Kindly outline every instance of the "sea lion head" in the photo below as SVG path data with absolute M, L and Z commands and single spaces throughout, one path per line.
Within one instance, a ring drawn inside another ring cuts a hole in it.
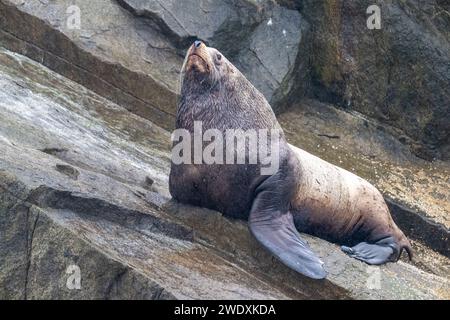
M 210 89 L 220 83 L 224 83 L 225 79 L 229 82 L 233 79 L 233 75 L 238 75 L 237 69 L 216 49 L 205 45 L 202 41 L 196 40 L 190 47 L 187 52 L 181 71 L 181 85 L 183 91 L 183 86 L 187 86 L 191 89 L 199 88 L 200 89 Z

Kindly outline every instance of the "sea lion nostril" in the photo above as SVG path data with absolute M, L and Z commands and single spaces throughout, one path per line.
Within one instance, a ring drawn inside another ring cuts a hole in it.
M 199 48 L 202 43 L 202 42 L 198 40 L 197 39 L 194 43 L 195 48 Z

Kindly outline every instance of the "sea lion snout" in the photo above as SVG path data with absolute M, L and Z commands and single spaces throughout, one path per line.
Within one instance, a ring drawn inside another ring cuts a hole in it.
M 194 71 L 196 74 L 205 75 L 210 73 L 211 67 L 210 68 L 211 59 L 208 52 L 207 47 L 202 41 L 196 40 L 191 46 L 188 51 L 187 58 L 186 68 L 186 72 Z

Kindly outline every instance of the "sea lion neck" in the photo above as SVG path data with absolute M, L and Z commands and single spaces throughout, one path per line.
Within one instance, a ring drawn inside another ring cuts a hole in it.
M 185 83 L 182 88 L 177 110 L 177 126 L 185 127 L 187 128 L 191 126 L 194 121 L 204 121 L 209 122 L 216 118 L 224 117 L 227 112 L 228 105 L 225 93 L 223 87 L 219 86 L 212 87 L 208 86 L 204 86 L 198 83 Z
M 183 81 L 180 94 L 183 96 L 186 95 L 189 97 L 192 96 L 196 96 L 207 95 L 218 91 L 218 83 L 212 83 L 203 79 L 198 79 L 191 75 L 187 75 Z

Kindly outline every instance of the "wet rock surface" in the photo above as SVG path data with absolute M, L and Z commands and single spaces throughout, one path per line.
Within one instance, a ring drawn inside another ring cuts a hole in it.
M 416 0 L 398 1 L 349 1 L 341 0 L 325 1 L 308 0 L 302 1 L 300 11 L 312 27 L 311 48 L 311 64 L 312 96 L 349 110 L 355 110 L 384 124 L 393 126 L 416 156 L 429 160 L 436 158 L 449 160 L 449 141 L 450 123 L 447 118 L 450 111 L 450 4 L 446 1 L 435 0 L 425 1 Z M 370 5 L 377 5 L 380 11 L 381 28 L 370 30 L 367 26 L 367 20 L 373 13 L 366 13 Z
M 305 236 L 313 248 L 324 261 L 329 272 L 328 280 L 316 281 L 305 278 L 282 265 L 261 248 L 249 233 L 245 221 L 230 220 L 215 212 L 174 203 L 168 198 L 167 181 L 169 162 L 169 133 L 161 128 L 71 81 L 18 54 L 0 49 L 0 110 L 2 121 L 0 128 L 0 219 L 1 251 L 0 298 L 136 298 L 161 299 L 184 298 L 300 299 L 317 298 L 353 298 L 372 299 L 381 298 L 448 299 L 449 285 L 448 276 L 420 269 L 405 262 L 370 269 L 367 265 L 347 257 L 335 245 L 313 237 Z M 82 290 L 70 290 L 67 286 L 67 267 L 77 265 L 81 270 Z M 374 290 L 368 282 L 373 272 L 380 272 L 381 287 Z

